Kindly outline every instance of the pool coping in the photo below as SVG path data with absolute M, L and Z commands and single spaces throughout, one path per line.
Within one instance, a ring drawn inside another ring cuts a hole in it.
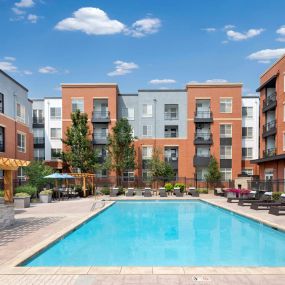
M 162 266 L 104 266 L 76 266 L 64 267 L 60 266 L 56 267 L 31 267 L 27 266 L 23 267 L 18 266 L 47 248 L 53 243 L 59 240 L 78 228 L 85 223 L 111 206 L 117 201 L 133 201 L 138 199 L 106 199 L 107 204 L 66 227 L 60 231 L 56 233 L 15 257 L 0 266 L 0 275 L 32 275 L 36 274 L 45 275 L 56 275 L 85 274 L 90 275 L 95 274 L 118 275 L 163 275 L 167 274 L 174 275 L 196 274 L 221 275 L 235 275 L 254 274 L 259 275 L 261 274 L 270 275 L 274 274 L 281 275 L 285 274 L 285 267 L 247 266 Z M 221 205 L 217 202 L 202 198 L 190 199 L 159 199 L 158 197 L 155 199 L 142 199 L 151 201 L 156 200 L 175 201 L 184 200 L 182 201 L 192 200 L 201 201 L 253 220 L 275 229 L 285 232 L 285 228 L 277 224 L 256 217 L 238 210 L 229 208 Z

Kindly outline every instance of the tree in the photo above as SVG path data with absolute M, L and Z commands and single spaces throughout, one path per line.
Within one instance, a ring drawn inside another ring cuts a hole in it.
M 157 148 L 154 148 L 151 160 L 149 160 L 148 165 L 148 166 L 151 171 L 153 177 L 160 177 L 164 179 L 165 180 L 173 180 L 175 174 L 171 165 L 163 160 L 161 158 L 161 150 Z
M 221 177 L 221 173 L 219 169 L 218 163 L 215 157 L 213 156 L 212 155 L 207 169 L 207 174 L 205 176 L 206 181 L 211 185 L 215 184 L 215 183 L 220 181 Z
M 37 188 L 37 190 L 41 190 L 46 184 L 52 182 L 44 177 L 53 173 L 53 169 L 42 162 L 34 161 L 32 161 L 28 166 L 24 168 L 24 171 L 29 180 L 29 184 Z
M 134 147 L 134 138 L 132 134 L 132 128 L 127 119 L 122 118 L 117 121 L 115 126 L 112 128 L 112 132 L 108 138 L 108 157 L 109 167 L 116 172 L 117 177 L 122 176 L 124 171 L 130 170 L 134 170 L 136 168 L 136 164 L 135 160 L 136 154 Z
M 98 160 L 98 156 L 93 147 L 92 141 L 89 139 L 90 135 L 89 128 L 87 124 L 88 120 L 87 114 L 81 113 L 78 109 L 77 111 L 71 114 L 72 126 L 68 128 L 65 134 L 66 138 L 61 141 L 66 145 L 67 149 L 66 151 L 62 153 L 62 157 L 63 161 L 67 162 L 70 167 L 79 169 L 83 173 L 93 172 L 100 167 Z

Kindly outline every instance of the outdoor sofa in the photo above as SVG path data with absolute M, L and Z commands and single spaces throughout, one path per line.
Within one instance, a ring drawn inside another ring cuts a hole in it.
M 144 197 L 152 197 L 151 188 L 146 187 L 144 191 Z
M 195 187 L 189 187 L 188 190 L 188 194 L 192 196 L 193 197 L 199 197 L 199 193 L 196 189 Z
M 282 194 L 278 201 L 261 202 L 258 202 L 252 203 L 250 208 L 256 210 L 265 210 L 269 209 L 273 206 L 285 206 L 285 194 Z
M 127 193 L 126 191 L 126 196 L 129 197 L 133 197 L 134 195 L 134 188 L 128 188 Z
M 110 197 L 116 197 L 117 196 L 119 192 L 119 188 L 115 187 L 111 189 L 110 193 Z
M 160 197 L 167 197 L 167 195 L 166 191 L 164 187 L 160 187 L 162 188 L 159 188 L 159 193 Z
M 176 196 L 177 197 L 183 197 L 183 191 L 182 193 L 180 187 L 174 187 L 174 193 Z

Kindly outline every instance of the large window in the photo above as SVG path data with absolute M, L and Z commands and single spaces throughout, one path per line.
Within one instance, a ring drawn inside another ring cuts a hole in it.
M 34 140 L 34 144 L 44 144 L 45 140 L 44 135 L 44 129 L 42 128 L 34 128 L 33 130 Z
M 223 113 L 232 113 L 232 98 L 221 98 L 220 101 L 220 112 Z
M 144 125 L 143 128 L 143 136 L 146 137 L 151 137 L 152 135 L 152 126 L 150 125 Z
M 34 159 L 38 161 L 44 160 L 45 158 L 45 149 L 43 148 L 34 148 Z
M 63 151 L 59 148 L 52 148 L 51 151 L 51 159 L 54 160 L 60 159 L 61 155 L 61 151 Z
M 150 104 L 143 104 L 143 117 L 152 117 L 152 105 Z
M 242 148 L 242 158 L 245 159 L 252 159 L 253 155 L 253 149 L 251 148 Z
M 26 152 L 26 135 L 21 133 L 17 133 L 17 148 L 19 152 Z
M 252 138 L 253 136 L 253 127 L 242 127 L 242 137 L 245 138 Z
M 177 161 L 178 159 L 178 147 L 165 147 L 164 154 L 165 159 L 167 162 L 172 161 Z
M 5 129 L 4 127 L 0 127 L 0 152 L 5 152 Z
M 165 104 L 165 115 L 164 113 L 165 120 L 177 120 L 178 118 L 178 105 L 176 104 Z
M 51 128 L 50 131 L 50 135 L 51 139 L 56 140 L 60 140 L 61 138 L 61 128 Z
M 221 175 L 221 180 L 223 181 L 227 181 L 232 179 L 232 169 L 230 168 L 222 168 L 220 169 Z
M 142 149 L 142 157 L 143 161 L 145 159 L 150 159 L 152 158 L 153 148 L 152 146 L 143 146 Z
M 123 108 L 122 111 L 122 117 L 127 119 L 130 120 L 134 120 L 134 115 L 135 117 L 134 112 L 134 108 Z
M 33 112 L 33 123 L 36 124 L 43 124 L 44 122 L 43 110 L 38 109 L 34 109 Z
M 61 108 L 59 107 L 51 107 L 50 110 L 50 119 L 55 120 L 60 120 L 61 118 Z
M 18 103 L 17 104 L 17 121 L 24 123 L 25 123 L 25 107 L 22 105 Z
M 0 93 L 0 113 L 4 113 L 4 94 Z
M 124 172 L 123 175 L 123 181 L 127 182 L 131 182 L 135 181 L 134 171 L 126 171 L 128 172 Z
M 253 107 L 242 107 L 242 116 L 248 118 L 252 118 L 253 116 Z
M 165 138 L 174 138 L 178 137 L 178 126 L 165 126 L 165 129 L 164 134 Z
M 17 173 L 17 178 L 20 180 L 26 180 L 25 171 L 24 173 L 24 168 L 23 167 L 19 167 Z
M 220 127 L 220 138 L 231 138 L 232 136 L 232 125 L 230 124 L 221 124 Z
M 72 98 L 72 112 L 76 112 L 78 109 L 80 112 L 84 112 L 84 99 L 82 98 Z
M 220 159 L 232 159 L 232 146 L 225 145 L 221 145 L 220 148 Z
M 142 177 L 143 181 L 148 181 L 152 179 L 152 172 L 150 170 L 144 169 L 142 171 Z

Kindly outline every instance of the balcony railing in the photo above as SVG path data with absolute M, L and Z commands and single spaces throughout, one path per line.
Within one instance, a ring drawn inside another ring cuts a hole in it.
M 33 124 L 44 124 L 44 120 L 45 121 L 43 117 L 33 117 Z
M 95 132 L 93 135 L 93 143 L 96 144 L 106 144 L 108 139 L 108 135 L 96 134 Z
M 176 161 L 178 160 L 178 156 L 172 156 L 168 157 L 170 156 L 165 156 L 165 162 L 169 162 Z
M 45 138 L 43 137 L 34 137 L 34 144 L 44 144 L 45 142 Z
M 99 122 L 109 122 L 110 120 L 110 112 L 108 111 L 94 111 L 93 110 L 92 119 L 94 123 Z
M 207 110 L 196 110 L 195 115 L 194 122 L 200 123 L 198 122 L 213 122 L 213 116 L 211 111 Z
M 263 156 L 264 158 L 271 157 L 276 155 L 276 148 L 269 148 L 271 149 L 267 149 L 263 151 Z
M 178 131 L 171 131 L 173 132 L 169 131 L 167 132 L 165 132 L 165 138 L 177 138 L 178 136 Z
M 164 119 L 167 120 L 178 120 L 178 112 L 165 112 L 164 115 Z
M 276 92 L 272 93 L 271 95 L 267 96 L 267 98 L 263 100 L 263 112 L 269 111 L 270 110 L 274 108 L 275 108 L 276 104 L 277 104 L 276 97 Z
M 266 132 L 276 128 L 276 120 L 274 120 L 268 123 L 263 126 L 263 131 Z
M 208 132 L 205 132 L 201 133 L 195 133 L 195 137 L 194 142 L 196 144 L 212 144 L 213 142 L 212 138 L 212 134 Z
M 33 158 L 37 161 L 44 161 L 45 159 L 45 157 L 43 156 L 41 157 L 35 157 Z

